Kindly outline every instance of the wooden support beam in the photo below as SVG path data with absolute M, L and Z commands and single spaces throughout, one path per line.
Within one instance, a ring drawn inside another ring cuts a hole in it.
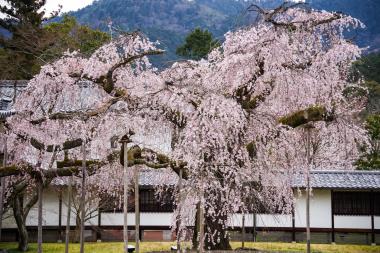
M 98 229 L 96 234 L 96 238 L 97 242 L 101 242 L 101 215 L 102 213 L 100 207 L 98 210 Z
M 370 198 L 371 206 L 371 245 L 376 245 L 375 238 L 375 230 L 374 213 L 374 203 L 375 197 L 374 192 L 372 189 L 370 193 L 371 194 Z
M 334 244 L 335 244 L 335 232 L 334 215 L 335 210 L 334 205 L 334 192 L 335 191 L 331 190 L 331 225 L 332 223 L 331 230 L 331 243 Z
M 291 212 L 292 216 L 292 242 L 295 243 L 296 243 L 296 237 L 295 222 L 295 209 L 294 204 L 293 202 L 292 209 L 292 214 Z
M 135 169 L 135 252 L 137 253 L 141 252 L 139 251 L 140 235 L 140 220 L 139 201 L 139 169 L 137 166 Z
M 253 213 L 253 241 L 256 242 L 257 240 L 257 214 L 255 213 Z
M 1 177 L 0 182 L 0 243 L 2 240 L 2 223 L 4 208 L 4 201 L 5 189 L 6 179 L 5 177 Z M 7 165 L 7 138 L 4 138 L 4 148 L 3 163 L 3 167 L 6 167 Z
M 59 197 L 58 214 L 58 242 L 62 242 L 62 191 L 60 191 L 59 193 Z

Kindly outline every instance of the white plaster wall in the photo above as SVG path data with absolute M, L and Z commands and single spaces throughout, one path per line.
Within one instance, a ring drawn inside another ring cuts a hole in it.
M 15 220 L 13 216 L 13 212 L 11 211 L 9 211 L 4 215 L 2 223 L 3 228 L 17 228 L 17 226 Z
M 140 225 L 143 226 L 171 226 L 172 217 L 173 213 L 140 213 Z M 101 225 L 108 226 L 113 226 L 111 225 L 120 226 L 124 224 L 124 217 L 123 213 L 101 213 Z M 128 223 L 128 225 L 133 226 L 135 225 L 135 213 L 128 213 L 127 219 Z
M 346 228 L 365 229 L 370 229 L 371 227 L 371 216 L 349 216 L 335 215 L 334 218 L 334 222 L 335 228 Z
M 68 207 L 67 209 L 68 201 L 68 195 L 67 191 L 64 191 L 62 194 L 62 226 L 66 226 L 67 220 L 67 215 Z M 86 221 L 85 225 L 96 225 L 98 224 L 98 220 L 97 216 L 98 212 L 96 210 L 97 208 L 96 207 L 91 210 L 95 210 L 93 213 L 92 216 L 96 216 L 95 217 L 87 221 Z M 71 211 L 70 218 L 70 224 L 71 226 L 75 226 L 76 224 L 76 212 L 74 207 L 72 206 Z M 73 206 L 73 200 L 71 200 L 71 202 Z M 56 222 L 58 227 L 58 219 Z M 74 204 L 76 205 L 80 204 L 78 203 Z M 57 209 L 58 207 L 58 202 L 57 204 Z
M 310 204 L 310 223 L 311 227 L 318 228 L 331 228 L 332 223 L 331 222 L 331 191 L 327 190 L 313 189 Z M 297 201 L 295 207 L 295 227 L 306 227 L 306 192 L 301 190 L 301 196 L 296 192 Z
M 374 223 L 375 229 L 380 229 L 380 216 L 375 216 L 374 219 Z
M 261 214 L 256 216 L 258 217 L 256 218 L 257 222 L 257 226 L 262 227 L 291 227 L 292 225 L 292 219 L 291 215 L 275 215 Z
M 56 226 L 58 225 L 59 213 L 59 200 L 57 192 L 51 189 L 50 189 L 43 191 L 43 211 L 42 215 L 43 215 L 42 225 L 45 226 Z M 38 224 L 38 214 L 37 205 L 36 205 L 31 209 L 26 221 L 26 225 L 29 226 L 37 226 Z
M 311 227 L 322 228 L 331 228 L 331 194 L 330 190 L 318 190 L 313 190 L 313 195 L 311 199 Z M 59 204 L 58 191 L 51 188 L 45 191 L 43 197 L 43 226 L 58 226 L 58 220 Z M 371 220 L 370 216 L 341 216 L 335 215 L 335 228 L 348 228 L 367 229 L 371 228 Z M 259 214 L 256 216 L 257 226 L 264 227 L 292 227 L 291 215 L 277 215 Z M 171 226 L 173 213 L 141 213 L 141 226 Z M 296 227 L 305 227 L 305 221 L 306 205 L 305 192 L 303 191 L 296 202 L 295 211 L 295 223 Z M 101 213 L 101 224 L 109 226 L 123 226 L 123 213 Z M 11 211 L 7 211 L 3 223 L 3 228 L 17 228 Z M 28 226 L 37 226 L 37 207 L 35 206 L 31 210 L 26 222 Z M 64 192 L 62 198 L 62 226 L 66 225 L 67 205 L 67 193 Z M 230 217 L 229 224 L 234 227 L 241 227 L 242 223 L 242 214 L 237 214 Z M 253 227 L 253 214 L 245 215 L 245 223 L 247 227 Z M 135 226 L 135 220 L 134 213 L 128 213 L 128 222 L 131 226 Z M 98 218 L 96 216 L 85 224 L 87 225 L 98 225 Z M 380 216 L 375 216 L 375 228 L 380 230 Z M 72 210 L 71 219 L 71 225 L 75 227 L 75 212 Z
M 292 225 L 291 215 L 279 215 L 261 214 L 257 214 L 256 217 L 256 226 L 263 227 L 291 227 Z M 242 227 L 242 214 L 236 214 L 231 217 L 229 221 L 229 225 L 233 227 Z M 245 226 L 248 227 L 253 227 L 253 216 L 254 215 L 250 214 L 249 215 L 245 215 Z

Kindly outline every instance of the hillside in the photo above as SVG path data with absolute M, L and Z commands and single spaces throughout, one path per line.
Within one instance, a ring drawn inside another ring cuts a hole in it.
M 99 28 L 103 30 L 107 30 L 107 21 L 112 20 L 113 25 L 124 30 L 133 30 L 138 29 L 143 31 L 153 40 L 160 40 L 162 47 L 168 52 L 165 56 L 160 58 L 160 64 L 177 59 L 175 53 L 175 48 L 182 42 L 185 35 L 190 31 L 196 27 L 206 28 L 212 32 L 218 39 L 223 39 L 223 34 L 229 30 L 234 29 L 249 22 L 244 9 L 253 1 L 237 0 L 125 0 L 99 0 L 89 6 L 71 14 L 78 18 L 80 23 L 87 24 L 95 28 Z M 350 34 L 350 37 L 354 37 L 359 45 L 364 46 L 370 46 L 372 51 L 380 48 L 380 28 L 379 23 L 380 1 L 376 0 L 308 0 L 312 8 L 344 12 L 360 19 L 367 25 L 367 29 L 354 34 Z M 260 0 L 259 3 L 267 7 L 272 7 L 276 6 L 282 2 L 281 0 Z

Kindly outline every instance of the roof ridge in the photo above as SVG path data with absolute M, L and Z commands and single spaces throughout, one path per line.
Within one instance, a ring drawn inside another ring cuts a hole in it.
M 310 172 L 313 174 L 380 174 L 380 170 L 367 171 L 363 170 L 311 170 Z

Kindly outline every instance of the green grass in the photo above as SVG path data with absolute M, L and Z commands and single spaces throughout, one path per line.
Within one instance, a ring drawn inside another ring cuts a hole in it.
M 380 246 L 358 245 L 341 245 L 319 244 L 312 244 L 312 252 L 317 253 L 368 253 L 380 253 Z M 298 253 L 305 252 L 305 244 L 297 243 L 294 244 L 290 243 L 271 243 L 259 242 L 257 243 L 247 242 L 244 247 L 249 248 L 277 252 L 291 252 Z M 103 242 L 101 243 L 85 243 L 85 253 L 123 253 L 123 243 L 117 242 Z M 141 253 L 155 251 L 168 251 L 171 245 L 176 244 L 173 242 L 141 242 Z M 43 243 L 43 253 L 64 253 L 64 243 Z M 9 253 L 17 253 L 17 243 L 0 243 L 0 249 L 7 249 Z M 70 253 L 79 253 L 79 244 L 70 244 Z M 31 243 L 29 252 L 37 252 L 37 243 Z M 231 244 L 234 249 L 241 247 L 241 242 L 232 242 Z

